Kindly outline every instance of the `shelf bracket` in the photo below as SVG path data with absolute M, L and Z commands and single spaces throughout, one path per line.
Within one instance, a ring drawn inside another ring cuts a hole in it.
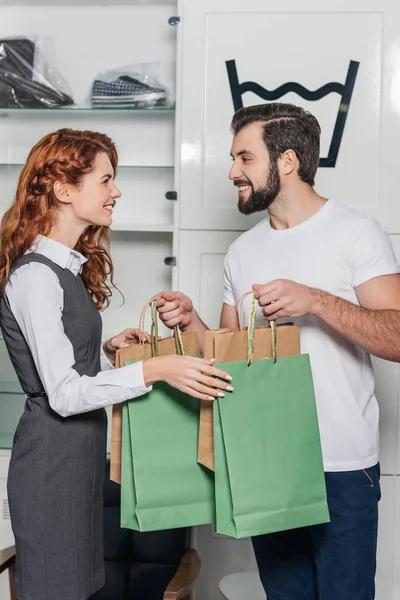
M 175 191 L 167 191 L 165 195 L 165 197 L 167 200 L 176 201 L 178 200 L 178 193 Z
M 168 22 L 170 26 L 179 26 L 181 23 L 181 18 L 178 16 L 173 16 L 169 18 Z
M 173 257 L 166 257 L 164 260 L 164 264 L 167 266 L 176 266 L 177 264 L 177 262 L 176 257 L 172 256 Z

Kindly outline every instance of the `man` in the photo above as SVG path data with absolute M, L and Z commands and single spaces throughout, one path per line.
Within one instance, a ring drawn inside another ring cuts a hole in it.
M 379 493 L 378 411 L 370 354 L 394 361 L 400 361 L 400 272 L 388 236 L 374 220 L 353 209 L 318 195 L 313 188 L 319 157 L 320 126 L 313 115 L 294 105 L 274 103 L 245 108 L 235 113 L 232 124 L 233 134 L 231 180 L 238 189 L 238 208 L 244 214 L 268 210 L 268 217 L 238 238 L 230 247 L 225 262 L 225 290 L 220 326 L 230 328 L 238 327 L 236 304 L 242 294 L 252 288 L 258 301 L 258 319 L 288 319 L 300 324 L 302 352 L 309 353 L 314 380 L 331 523 L 256 537 L 253 544 L 262 582 L 269 600 L 370 600 L 374 598 Z M 201 341 L 206 329 L 186 295 L 175 292 L 162 294 L 158 302 L 163 321 L 170 327 L 178 322 L 182 330 L 196 330 Z M 240 322 L 247 322 L 244 311 Z

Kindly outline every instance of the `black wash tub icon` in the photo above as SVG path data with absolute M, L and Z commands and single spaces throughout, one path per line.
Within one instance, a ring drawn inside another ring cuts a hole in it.
M 360 63 L 356 61 L 350 60 L 345 83 L 331 82 L 326 84 L 314 91 L 311 91 L 300 84 L 295 82 L 288 82 L 271 91 L 252 81 L 247 81 L 239 84 L 238 74 L 235 60 L 226 61 L 226 66 L 234 109 L 236 111 L 243 107 L 242 97 L 247 92 L 251 92 L 263 99 L 267 101 L 274 101 L 282 97 L 289 92 L 295 93 L 308 101 L 317 101 L 332 93 L 336 93 L 340 95 L 341 99 L 327 157 L 320 158 L 319 165 L 321 167 L 335 168 L 347 118 L 354 88 Z

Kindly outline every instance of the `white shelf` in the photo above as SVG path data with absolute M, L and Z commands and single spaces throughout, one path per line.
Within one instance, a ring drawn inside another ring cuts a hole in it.
M 173 225 L 166 224 L 138 223 L 131 223 L 114 223 L 111 227 L 111 231 L 118 232 L 116 231 L 135 232 L 152 232 L 157 233 L 161 232 L 168 233 L 173 233 L 174 229 Z
M 112 0 L 66 0 L 41 0 L 0 0 L 0 6 L 64 6 L 66 3 L 70 6 L 93 6 L 97 7 L 112 6 L 123 6 L 150 7 L 167 6 L 176 7 L 176 1 L 170 0 L 116 0 L 115 2 Z
M 131 116 L 138 115 L 142 116 L 148 114 L 161 113 L 174 114 L 175 108 L 171 106 L 167 107 L 162 107 L 158 106 L 145 108 L 136 108 L 100 107 L 84 106 L 70 105 L 72 106 L 58 107 L 51 108 L 47 107 L 0 107 L 0 116 L 21 115 L 30 115 L 35 114 L 46 115 L 66 113 L 85 113 L 83 114 L 109 113 L 113 115 L 118 114 Z
M 174 169 L 174 165 L 164 165 L 156 164 L 158 165 L 144 164 L 118 164 L 117 170 L 124 169 L 147 170 L 170 169 Z M 0 164 L 0 168 L 13 169 L 22 168 L 25 163 L 23 162 L 2 162 Z
M 176 1 L 170 0 L 116 0 L 116 3 L 111 0 L 0 0 L 0 6 L 66 6 L 109 6 L 113 5 L 118 6 L 167 6 L 176 7 Z

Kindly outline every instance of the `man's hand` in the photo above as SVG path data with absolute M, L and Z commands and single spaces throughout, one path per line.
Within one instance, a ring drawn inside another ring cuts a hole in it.
M 268 320 L 274 320 L 285 317 L 301 317 L 308 314 L 312 314 L 318 301 L 319 291 L 315 289 L 295 282 L 290 280 L 278 279 L 263 285 L 257 284 L 252 286 L 255 293 L 255 297 L 262 309 L 264 318 Z
M 192 301 L 189 297 L 180 292 L 176 292 L 162 292 L 157 295 L 157 301 L 156 306 L 162 321 L 167 327 L 171 329 L 177 324 L 182 331 L 190 325 L 194 312 Z

